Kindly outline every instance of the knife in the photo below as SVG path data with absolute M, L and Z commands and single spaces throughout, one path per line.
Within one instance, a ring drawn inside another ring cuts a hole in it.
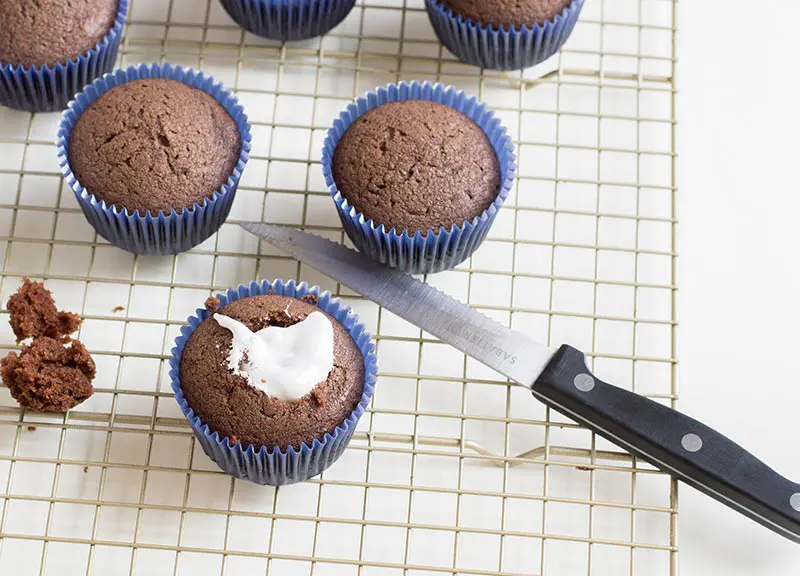
M 433 287 L 399 271 L 387 267 L 353 250 L 315 235 L 284 227 L 258 223 L 241 223 L 244 229 L 361 294 L 399 316 L 531 390 L 537 399 L 626 450 L 783 536 L 800 544 L 800 485 L 785 478 L 728 438 L 696 420 L 642 396 L 601 381 L 588 370 L 583 352 L 567 345 L 554 349 L 540 344 L 520 333 L 511 330 Z

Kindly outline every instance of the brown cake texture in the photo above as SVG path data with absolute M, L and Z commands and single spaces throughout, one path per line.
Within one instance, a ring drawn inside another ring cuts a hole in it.
M 518 28 L 523 26 L 530 27 L 536 24 L 542 25 L 547 21 L 552 20 L 573 2 L 570 0 L 441 0 L 445 7 L 450 8 L 455 13 L 473 22 L 507 29 L 511 27 Z
M 24 278 L 19 290 L 10 297 L 7 305 L 10 315 L 9 320 L 18 342 L 33 337 L 32 343 L 22 347 L 20 353 L 12 352 L 0 361 L 0 376 L 12 395 L 22 407 L 39 411 L 63 412 L 86 400 L 93 394 L 92 381 L 95 375 L 95 365 L 84 345 L 78 341 L 73 341 L 68 346 L 69 336 L 80 326 L 81 320 L 76 314 L 57 310 L 51 292 L 40 283 Z
M 12 396 L 22 407 L 38 411 L 61 412 L 67 411 L 90 397 L 93 393 L 92 381 L 95 375 L 95 365 L 83 343 L 75 341 L 66 346 L 59 340 L 44 336 L 35 339 L 32 344 L 24 346 L 19 354 L 12 352 L 0 361 L 0 371 L 4 383 L 9 389 Z
M 343 197 L 367 218 L 391 228 L 408 230 L 409 234 L 459 225 L 480 215 L 493 203 L 500 189 L 501 171 L 497 155 L 483 130 L 465 115 L 443 104 L 419 100 L 408 100 L 384 104 L 363 114 L 349 127 L 337 145 L 334 155 L 332 168 L 334 180 Z
M 214 194 L 232 174 L 239 158 L 241 147 L 241 136 L 234 120 L 214 98 L 200 90 L 172 79 L 142 79 L 118 85 L 96 100 L 80 115 L 71 134 L 68 153 L 70 165 L 78 181 L 99 200 L 133 212 L 158 214 L 191 207 Z
M 299 449 L 303 443 L 309 444 L 334 430 L 356 409 L 362 395 L 365 375 L 363 358 L 359 349 L 344 327 L 328 315 L 334 330 L 334 366 L 327 379 L 317 384 L 311 393 L 296 401 L 287 402 L 272 397 L 250 385 L 244 378 L 232 374 L 227 364 L 232 341 L 231 333 L 210 316 L 192 334 L 184 349 L 180 366 L 181 387 L 188 404 L 202 421 L 223 437 L 234 438 L 246 448 L 248 445 Z M 269 294 L 242 299 L 222 307 L 219 313 L 238 320 L 254 332 L 269 326 L 289 326 L 301 321 L 314 311 L 322 311 L 311 303 L 284 296 Z
M 214 314 L 219 310 L 220 302 L 219 298 L 213 296 L 206 298 L 205 304 L 205 308 L 210 314 Z
M 10 313 L 10 323 L 18 343 L 28 338 L 36 338 L 45 336 L 56 339 L 61 339 L 71 334 L 77 330 L 81 323 L 80 317 L 74 313 L 57 310 L 52 294 L 42 283 L 32 281 L 28 278 L 24 278 L 23 283 L 17 292 L 10 297 L 7 304 L 7 308 Z
M 64 62 L 87 52 L 101 41 L 113 27 L 118 8 L 118 0 L 0 0 L 0 64 L 22 65 L 26 67 L 48 65 L 52 66 L 57 62 Z

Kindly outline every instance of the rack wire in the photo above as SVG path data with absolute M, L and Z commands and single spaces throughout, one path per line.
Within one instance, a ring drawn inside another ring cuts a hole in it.
M 517 147 L 521 174 L 487 241 L 474 257 L 456 270 L 424 278 L 510 326 L 546 343 L 569 342 L 586 350 L 597 374 L 674 407 L 676 401 L 675 74 L 676 0 L 591 0 L 562 54 L 519 74 L 483 71 L 460 64 L 435 40 L 421 0 L 361 0 L 345 22 L 325 38 L 283 45 L 246 34 L 229 20 L 215 0 L 133 0 L 119 65 L 166 60 L 206 70 L 237 92 L 253 123 L 254 147 L 230 218 L 217 235 L 187 254 L 166 258 L 134 257 L 108 245 L 91 230 L 58 174 L 53 138 L 59 117 L 0 110 L 0 291 L 4 303 L 25 275 L 45 280 L 62 308 L 80 311 L 85 320 L 79 335 L 99 365 L 95 397 L 65 415 L 37 414 L 19 409 L 4 387 L 0 392 L 0 574 L 115 574 L 423 575 L 676 575 L 678 486 L 671 479 L 541 405 L 499 375 L 326 278 L 250 238 L 235 224 L 255 218 L 302 227 L 345 241 L 321 174 L 318 150 L 332 118 L 359 94 L 390 81 L 420 79 L 457 85 L 489 103 L 509 128 Z M 297 278 L 336 291 L 360 314 L 375 335 L 382 367 L 375 397 L 343 459 L 321 476 L 301 485 L 277 489 L 252 485 L 224 475 L 200 450 L 171 396 L 166 358 L 182 321 L 211 293 L 256 278 Z M 13 350 L 15 340 L 6 322 L 0 322 L 0 347 Z

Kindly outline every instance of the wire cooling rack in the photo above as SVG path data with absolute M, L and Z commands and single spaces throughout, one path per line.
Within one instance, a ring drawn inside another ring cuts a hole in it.
M 260 244 L 237 227 L 236 221 L 255 219 L 304 227 L 338 240 L 344 239 L 321 174 L 318 150 L 334 116 L 359 94 L 390 81 L 420 79 L 458 85 L 493 106 L 518 145 L 520 176 L 487 241 L 468 263 L 426 280 L 543 343 L 569 342 L 586 350 L 598 375 L 673 406 L 675 402 L 675 3 L 671 0 L 590 0 L 563 53 L 524 73 L 494 73 L 462 65 L 437 43 L 420 0 L 361 0 L 345 22 L 325 38 L 284 45 L 247 35 L 226 17 L 216 0 L 134 0 L 119 64 L 166 61 L 202 68 L 236 91 L 253 123 L 253 150 L 229 221 L 216 235 L 192 252 L 169 258 L 136 258 L 108 245 L 86 224 L 70 192 L 58 177 L 54 136 L 59 117 L 0 110 L 0 290 L 4 303 L 25 275 L 45 280 L 61 307 L 80 312 L 85 319 L 80 335 L 99 365 L 95 397 L 64 416 L 21 411 L 3 387 L 0 392 L 0 574 L 165 575 L 169 574 L 288 575 L 672 575 L 677 573 L 677 493 L 674 481 L 541 405 L 495 373 L 317 273 Z M 341 293 L 375 333 L 382 369 L 374 400 L 344 458 L 318 479 L 277 490 L 236 480 L 220 472 L 201 451 L 171 396 L 166 359 L 181 322 L 211 293 L 257 277 L 301 279 Z M 0 345 L 7 350 L 15 345 L 6 317 L 0 322 Z

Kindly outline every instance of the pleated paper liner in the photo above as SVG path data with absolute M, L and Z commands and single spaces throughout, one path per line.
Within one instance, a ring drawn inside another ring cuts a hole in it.
M 170 376 L 175 397 L 205 453 L 225 471 L 233 476 L 259 484 L 282 485 L 300 482 L 316 476 L 332 465 L 345 450 L 360 419 L 371 401 L 377 376 L 377 358 L 371 338 L 356 315 L 338 299 L 332 297 L 330 292 L 321 292 L 317 286 L 309 288 L 305 283 L 262 280 L 230 289 L 226 293 L 218 295 L 220 307 L 243 298 L 270 293 L 298 298 L 311 294 L 317 297 L 317 306 L 336 320 L 346 329 L 357 345 L 364 359 L 365 367 L 365 380 L 361 398 L 356 408 L 334 431 L 310 443 L 303 443 L 299 450 L 292 447 L 282 451 L 279 447 L 243 445 L 215 432 L 195 414 L 184 397 L 180 379 L 180 363 L 186 343 L 194 331 L 210 315 L 206 309 L 199 309 L 190 318 L 175 341 L 170 362 Z
M 233 94 L 204 73 L 168 64 L 154 64 L 129 67 L 98 79 L 77 96 L 63 115 L 57 137 L 58 158 L 62 173 L 73 192 L 86 218 L 99 234 L 111 243 L 130 252 L 146 255 L 165 255 L 186 251 L 206 240 L 220 228 L 229 214 L 240 178 L 248 159 L 251 146 L 250 126 L 243 108 Z M 166 78 L 175 80 L 199 89 L 212 96 L 231 115 L 239 129 L 241 138 L 240 157 L 230 177 L 212 196 L 179 211 L 140 214 L 135 208 L 108 205 L 86 190 L 73 173 L 68 156 L 70 135 L 83 111 L 93 102 L 115 86 L 143 78 Z

